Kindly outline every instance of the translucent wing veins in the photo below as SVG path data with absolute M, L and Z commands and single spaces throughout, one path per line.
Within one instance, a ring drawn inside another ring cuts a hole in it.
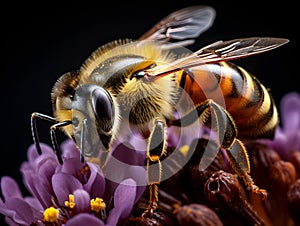
M 279 38 L 263 37 L 254 37 L 250 38 L 235 39 L 228 41 L 218 41 L 214 43 L 204 47 L 190 55 L 186 57 L 178 59 L 170 64 L 158 66 L 153 68 L 146 71 L 147 76 L 151 76 L 160 77 L 171 72 L 198 66 L 209 63 L 216 63 L 221 61 L 225 61 L 237 59 L 268 51 L 276 48 L 288 43 L 288 39 Z
M 215 11 L 212 7 L 206 6 L 191 6 L 174 12 L 164 18 L 156 24 L 148 31 L 139 38 L 139 40 L 154 40 L 159 41 L 163 43 L 172 40 L 183 40 L 191 38 L 195 38 L 212 26 L 215 16 Z

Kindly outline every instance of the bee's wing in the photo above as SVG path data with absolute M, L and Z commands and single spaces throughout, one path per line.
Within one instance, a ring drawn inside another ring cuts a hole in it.
M 222 42 L 224 41 L 219 41 L 207 46 L 202 48 L 195 53 L 197 57 L 203 59 L 201 60 L 207 59 L 214 58 L 222 60 L 231 60 L 265 52 L 276 48 L 286 43 L 290 40 L 282 38 L 260 37 L 251 37 L 253 38 L 236 39 L 228 41 Z
M 182 46 L 186 43 L 191 44 L 194 40 L 187 40 L 197 37 L 206 30 L 211 27 L 215 18 L 215 11 L 212 7 L 206 6 L 191 6 L 174 12 L 164 18 L 156 24 L 149 30 L 138 39 L 141 40 L 154 40 L 163 43 L 170 41 L 176 41 L 180 40 Z
M 169 64 L 165 65 L 157 66 L 146 71 L 147 76 L 154 76 L 159 77 L 172 72 L 193 67 L 199 66 L 205 64 L 212 63 L 216 63 L 221 61 L 225 61 L 237 59 L 268 51 L 276 48 L 285 44 L 290 40 L 282 38 L 260 37 L 254 37 L 250 38 L 235 39 L 230 41 L 219 41 L 204 47 L 190 55 L 186 57 L 181 58 Z

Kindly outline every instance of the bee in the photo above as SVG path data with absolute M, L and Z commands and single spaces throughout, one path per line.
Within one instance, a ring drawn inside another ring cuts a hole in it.
M 79 70 L 63 74 L 54 85 L 51 94 L 54 117 L 35 112 L 31 116 L 31 125 L 34 141 L 39 154 L 41 152 L 36 124 L 36 119 L 44 119 L 53 123 L 50 129 L 53 146 L 59 162 L 63 163 L 60 150 L 55 133 L 56 129 L 61 129 L 66 135 L 74 140 L 81 154 L 81 158 L 90 161 L 99 158 L 101 164 L 105 165 L 106 155 L 122 129 L 125 122 L 147 139 L 146 162 L 148 171 L 147 178 L 150 191 L 149 206 L 147 212 L 152 212 L 158 207 L 158 188 L 160 181 L 162 168 L 160 162 L 166 151 L 167 141 L 167 127 L 186 127 L 198 120 L 202 124 L 209 124 L 217 133 L 217 141 L 220 149 L 226 150 L 229 162 L 235 172 L 249 189 L 266 199 L 267 191 L 256 186 L 250 174 L 250 165 L 247 152 L 242 140 L 258 138 L 272 138 L 275 129 L 278 124 L 278 115 L 276 107 L 270 93 L 260 81 L 243 68 L 232 63 L 233 60 L 265 52 L 286 44 L 288 40 L 283 38 L 261 37 L 240 38 L 228 41 L 217 41 L 194 52 L 184 51 L 176 52 L 180 46 L 186 46 L 191 44 L 205 31 L 212 25 L 215 17 L 215 10 L 208 6 L 191 6 L 174 12 L 164 18 L 136 40 L 128 39 L 113 41 L 98 48 L 83 64 Z M 180 118 L 175 118 L 176 106 L 185 104 L 183 92 L 191 99 L 193 107 L 187 109 Z M 158 166 L 154 174 L 150 172 L 149 167 L 154 164 Z M 99 155 L 100 148 L 103 152 Z

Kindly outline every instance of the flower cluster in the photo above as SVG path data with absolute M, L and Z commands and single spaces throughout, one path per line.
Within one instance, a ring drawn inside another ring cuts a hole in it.
M 127 217 L 130 213 L 134 204 L 142 194 L 145 188 L 141 186 L 137 186 L 141 178 L 145 178 L 145 173 L 144 168 L 134 165 L 127 168 L 127 172 L 113 172 L 119 175 L 119 183 L 107 180 L 103 175 L 103 173 L 97 164 L 89 162 L 80 162 L 80 155 L 73 142 L 69 140 L 62 145 L 63 155 L 63 164 L 60 165 L 52 149 L 48 145 L 41 144 L 42 154 L 38 156 L 35 146 L 31 146 L 28 151 L 28 161 L 23 163 L 20 169 L 24 179 L 24 183 L 28 190 L 33 196 L 31 197 L 23 197 L 17 183 L 11 178 L 7 176 L 1 178 L 1 189 L 4 200 L 0 200 L 0 211 L 5 217 L 6 222 L 10 225 L 64 225 L 68 226 L 81 225 L 109 225 L 113 226 Z M 125 150 L 130 146 L 118 145 L 114 151 L 119 160 L 125 159 L 130 153 L 134 154 L 133 159 L 138 155 L 132 150 Z M 134 172 L 134 174 L 127 173 Z
M 218 145 L 207 138 L 205 130 L 200 133 L 201 137 L 193 140 L 188 147 L 183 145 L 178 152 L 172 144 L 177 144 L 175 130 L 169 138 L 169 146 L 164 159 L 172 155 L 172 160 L 162 164 L 164 174 L 172 176 L 162 181 L 159 186 L 159 199 L 158 208 L 151 214 L 144 214 L 149 202 L 149 191 L 144 189 L 146 184 L 145 159 L 145 153 L 134 149 L 146 149 L 137 142 L 133 144 L 135 148 L 123 142 L 116 144 L 112 154 L 115 157 L 109 160 L 103 172 L 96 163 L 86 162 L 80 163 L 79 154 L 72 142 L 68 141 L 62 146 L 64 163 L 60 166 L 52 149 L 46 145 L 42 145 L 43 154 L 39 156 L 34 147 L 30 147 L 28 153 L 28 161 L 21 166 L 24 182 L 33 197 L 23 197 L 15 181 L 9 177 L 3 177 L 1 181 L 1 188 L 4 200 L 0 200 L 0 211 L 6 218 L 6 222 L 12 225 L 64 225 L 68 226 L 77 225 L 169 225 L 210 225 L 217 226 L 238 225 L 295 226 L 300 224 L 300 95 L 296 93 L 290 93 L 283 98 L 280 107 L 280 113 L 281 123 L 275 132 L 274 140 L 256 140 L 245 143 L 249 156 L 251 167 L 251 173 L 256 185 L 267 190 L 269 194 L 266 200 L 248 190 L 243 183 L 233 172 L 222 152 L 216 152 Z M 198 166 L 203 159 L 207 162 L 211 162 L 207 168 L 202 169 Z M 195 150 L 186 163 L 188 149 L 192 148 Z M 113 159 L 117 159 L 126 164 L 122 167 L 118 162 Z

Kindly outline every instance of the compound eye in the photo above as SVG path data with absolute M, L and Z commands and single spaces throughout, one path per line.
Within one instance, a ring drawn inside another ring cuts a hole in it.
M 106 132 L 110 131 L 112 127 L 112 123 L 114 115 L 113 106 L 113 101 L 109 93 L 105 90 L 101 88 L 98 88 L 93 91 L 92 98 L 92 104 L 95 117 L 100 126 L 102 130 Z

